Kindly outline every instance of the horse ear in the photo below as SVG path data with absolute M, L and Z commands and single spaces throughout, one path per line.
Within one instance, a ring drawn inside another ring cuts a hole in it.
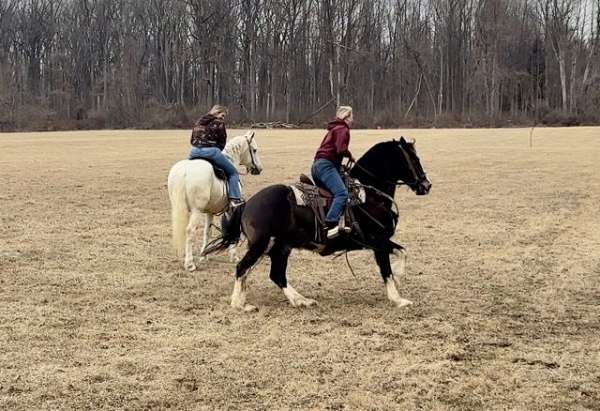
M 400 140 L 400 143 L 403 145 L 407 144 L 406 143 L 406 141 L 403 136 L 402 136 Z
M 250 134 L 250 141 L 251 141 L 253 140 L 255 136 L 255 132 L 253 131 L 251 131 Z

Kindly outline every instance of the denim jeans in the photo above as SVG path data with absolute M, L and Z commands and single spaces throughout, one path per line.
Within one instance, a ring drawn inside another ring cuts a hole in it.
M 317 185 L 330 191 L 334 197 L 331 207 L 328 212 L 324 222 L 328 223 L 337 223 L 344 212 L 348 196 L 348 192 L 346 187 L 337 168 L 331 161 L 323 159 L 318 159 L 313 163 L 311 171 L 313 179 Z
M 189 158 L 191 160 L 200 158 L 210 160 L 216 166 L 224 170 L 228 178 L 228 197 L 231 199 L 239 199 L 241 198 L 239 173 L 235 167 L 221 151 L 218 147 L 197 147 L 193 146 L 190 153 Z

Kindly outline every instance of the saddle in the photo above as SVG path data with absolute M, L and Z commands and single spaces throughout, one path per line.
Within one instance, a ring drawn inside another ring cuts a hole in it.
M 298 206 L 311 208 L 315 216 L 317 226 L 323 228 L 315 232 L 315 241 L 318 243 L 323 243 L 327 237 L 325 231 L 324 225 L 325 217 L 333 201 L 333 196 L 329 191 L 315 185 L 311 178 L 302 173 L 299 178 L 299 182 L 295 183 L 290 186 L 294 195 L 296 203 Z M 343 178 L 349 195 L 344 217 L 347 225 L 357 227 L 357 224 L 350 206 L 352 206 L 364 203 L 366 198 L 364 189 L 358 181 L 344 174 Z
M 228 181 L 227 176 L 227 175 L 224 170 L 218 167 L 212 160 L 207 158 L 197 157 L 190 160 L 203 160 L 208 162 L 212 165 L 215 176 L 217 179 L 222 180 L 226 182 Z

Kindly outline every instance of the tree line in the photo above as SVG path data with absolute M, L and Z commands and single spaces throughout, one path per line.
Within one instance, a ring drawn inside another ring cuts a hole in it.
M 600 0 L 123 0 L 0 0 L 0 130 L 123 127 L 189 127 L 193 119 L 216 102 L 230 107 L 232 122 L 245 123 L 276 121 L 306 125 L 321 125 L 339 103 L 355 106 L 358 126 L 494 126 L 507 125 L 600 123 Z

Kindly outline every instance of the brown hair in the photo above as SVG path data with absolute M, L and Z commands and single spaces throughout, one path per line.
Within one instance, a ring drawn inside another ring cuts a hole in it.
M 216 116 L 217 115 L 221 113 L 223 113 L 227 114 L 228 112 L 227 108 L 225 106 L 216 104 L 218 105 L 214 105 L 209 111 L 208 114 Z

